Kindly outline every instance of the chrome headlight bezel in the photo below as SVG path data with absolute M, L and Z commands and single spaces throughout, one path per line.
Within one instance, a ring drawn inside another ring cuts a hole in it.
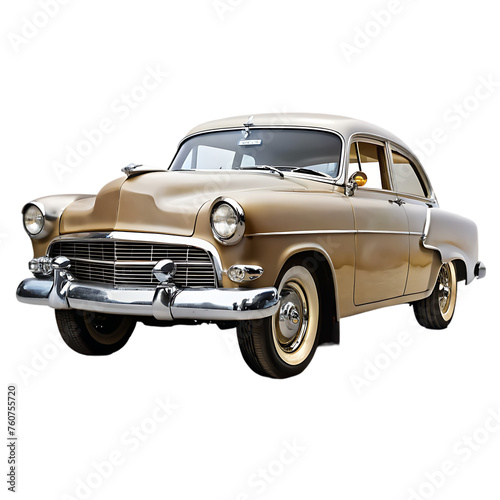
M 24 206 L 22 212 L 23 222 L 23 226 L 27 234 L 32 238 L 40 237 L 43 233 L 44 229 L 46 225 L 46 215 L 45 210 L 42 204 L 37 202 L 30 202 Z M 42 221 L 39 229 L 35 232 L 30 231 L 27 226 L 26 221 L 26 215 L 29 209 L 34 209 L 39 212 Z
M 242 207 L 234 200 L 230 198 L 220 197 L 213 202 L 210 212 L 210 221 L 213 234 L 216 240 L 225 245 L 233 245 L 238 243 L 243 237 L 245 230 L 245 215 Z M 224 205 L 227 205 L 233 213 L 236 220 L 234 230 L 231 235 L 226 236 L 219 233 L 216 228 L 216 222 L 214 222 L 214 214 L 218 208 Z

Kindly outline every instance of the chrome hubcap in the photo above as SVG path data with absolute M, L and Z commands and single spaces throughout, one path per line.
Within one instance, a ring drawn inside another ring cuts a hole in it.
M 447 263 L 442 265 L 438 276 L 437 289 L 438 306 L 442 317 L 445 321 L 450 321 L 454 312 L 457 294 L 457 282 L 455 269 L 453 263 Z
M 439 275 L 439 293 L 438 291 L 439 305 L 441 310 L 444 314 L 448 310 L 450 302 L 451 294 L 451 290 L 450 275 L 448 266 L 442 266 Z
M 308 323 L 308 314 L 307 303 L 305 295 L 301 288 L 297 283 L 289 282 L 282 288 L 279 315 L 277 315 L 276 329 L 279 345 L 286 352 L 290 353 L 296 351 L 300 346 L 306 332 Z

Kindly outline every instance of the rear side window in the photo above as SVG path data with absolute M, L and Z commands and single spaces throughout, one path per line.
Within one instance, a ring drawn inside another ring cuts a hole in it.
M 396 191 L 402 194 L 409 194 L 424 197 L 428 197 L 428 193 L 423 180 L 418 169 L 412 161 L 403 155 L 393 150 L 392 149 L 393 171 L 394 180 Z

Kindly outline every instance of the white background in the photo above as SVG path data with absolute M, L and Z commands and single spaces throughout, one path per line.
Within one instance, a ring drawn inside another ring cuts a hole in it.
M 69 1 L 47 20 L 37 0 L 2 3 L 0 17 L 1 43 L 1 232 L 2 390 L 11 382 L 19 386 L 19 470 L 17 499 L 97 498 L 279 498 L 408 499 L 413 488 L 423 498 L 454 499 L 499 498 L 500 433 L 487 416 L 500 410 L 497 269 L 498 193 L 499 42 L 498 17 L 489 1 L 359 1 L 221 0 L 217 9 L 212 0 Z M 480 228 L 480 257 L 488 266 L 488 278 L 460 288 L 456 316 L 447 331 L 432 332 L 419 328 L 408 305 L 385 309 L 341 321 L 341 346 L 319 348 L 313 362 L 302 375 L 282 382 L 259 377 L 249 370 L 239 354 L 234 331 L 223 333 L 214 326 L 149 328 L 139 325 L 127 346 L 115 355 L 99 359 L 77 355 L 60 343 L 52 309 L 16 303 L 15 288 L 28 274 L 31 245 L 21 226 L 20 207 L 30 199 L 47 194 L 96 192 L 130 162 L 167 166 L 180 139 L 194 124 L 231 115 L 289 111 L 321 112 L 358 117 L 386 127 L 414 147 L 426 140 L 427 153 L 420 154 L 443 208 L 473 218 Z M 78 165 L 58 177 L 53 167 L 106 117 L 114 128 Z M 395 341 L 404 332 L 412 339 L 388 365 L 357 391 L 352 377 L 364 377 L 367 364 L 383 360 L 384 345 Z M 119 101 L 142 83 L 149 66 L 167 74 L 154 90 L 134 92 L 143 100 L 125 108 Z M 156 398 L 168 398 L 177 407 L 165 422 L 154 423 Z M 119 453 L 122 459 L 104 479 L 96 474 L 93 465 Z M 129 438 L 135 425 L 148 430 L 137 449 Z M 453 464 L 451 475 L 434 474 L 435 487 L 425 481 L 447 461 Z M 439 144 L 428 145 L 434 129 L 442 129 Z M 495 82 L 488 91 L 479 87 L 484 80 Z M 297 447 L 295 455 L 286 452 L 286 444 Z M 6 446 L 0 457 L 6 473 Z M 90 479 L 91 490 L 76 487 Z M 346 43 L 356 47 L 349 58 Z M 465 101 L 467 112 L 458 114 Z M 2 479 L 2 496 L 8 486 Z

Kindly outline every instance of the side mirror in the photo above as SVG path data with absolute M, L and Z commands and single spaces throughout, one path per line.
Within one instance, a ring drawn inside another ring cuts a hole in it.
M 355 171 L 349 178 L 348 182 L 346 186 L 346 196 L 352 196 L 358 188 L 364 186 L 367 182 L 367 176 L 364 172 L 360 171 Z

